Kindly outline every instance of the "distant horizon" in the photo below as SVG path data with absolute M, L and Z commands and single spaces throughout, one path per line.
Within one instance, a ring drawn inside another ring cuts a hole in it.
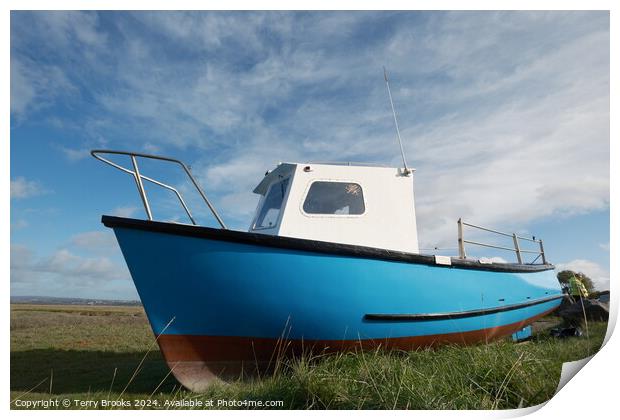
M 51 299 L 72 300 L 89 301 L 87 300 L 98 301 L 104 301 L 115 302 L 113 301 L 122 302 L 138 302 L 142 303 L 140 299 L 117 299 L 95 298 L 94 297 L 88 298 L 75 297 L 65 296 L 52 296 L 30 295 L 10 295 L 10 299 Z

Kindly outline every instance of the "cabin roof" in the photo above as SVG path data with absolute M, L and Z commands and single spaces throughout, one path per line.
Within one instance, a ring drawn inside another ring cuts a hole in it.
M 269 187 L 275 179 L 288 174 L 294 170 L 297 165 L 304 166 L 308 165 L 313 166 L 339 166 L 344 168 L 351 167 L 365 167 L 369 169 L 384 169 L 388 168 L 395 169 L 399 169 L 388 165 L 369 163 L 347 162 L 308 162 L 304 163 L 298 162 L 286 162 L 282 163 L 279 163 L 275 169 L 267 172 L 265 176 L 252 192 L 258 194 L 265 195 Z M 409 168 L 413 173 L 416 169 Z

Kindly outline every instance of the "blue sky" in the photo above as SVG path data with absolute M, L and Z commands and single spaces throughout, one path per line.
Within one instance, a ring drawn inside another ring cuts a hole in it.
M 137 296 L 113 235 L 100 224 L 101 213 L 145 218 L 131 179 L 88 157 L 90 148 L 105 148 L 144 151 L 177 157 L 187 162 L 230 227 L 246 230 L 258 199 L 251 191 L 265 172 L 281 161 L 360 161 L 399 165 L 400 159 L 381 67 L 388 69 L 409 164 L 417 169 L 415 181 L 420 248 L 442 248 L 441 253 L 456 252 L 456 219 L 543 238 L 549 259 L 559 267 L 585 271 L 603 289 L 609 283 L 609 16 L 607 12 L 330 12 L 326 13 L 164 12 L 11 12 L 11 294 L 132 299 Z M 170 196 L 152 190 L 156 217 L 183 220 Z M 179 173 L 152 165 L 144 170 L 159 173 L 189 192 Z M 206 212 L 198 213 L 203 224 L 216 226 Z M 199 205 L 197 197 L 189 197 L 190 204 Z

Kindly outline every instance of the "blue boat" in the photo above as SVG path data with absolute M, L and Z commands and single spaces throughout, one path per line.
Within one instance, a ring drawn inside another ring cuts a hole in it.
M 102 223 L 114 231 L 162 353 L 176 378 L 190 390 L 202 391 L 213 382 L 272 367 L 276 359 L 305 352 L 330 352 L 381 347 L 408 350 L 448 343 L 467 344 L 486 342 L 513 334 L 558 307 L 563 295 L 552 266 L 546 260 L 542 240 L 491 231 L 512 237 L 517 263 L 467 258 L 464 244 L 484 245 L 464 238 L 463 227 L 478 227 L 458 220 L 459 256 L 424 255 L 418 250 L 412 170 L 357 164 L 282 163 L 266 174 L 254 191 L 261 197 L 249 231 L 229 230 L 185 164 L 175 159 L 137 153 L 95 150 L 92 156 L 133 176 L 147 213 L 147 220 L 102 216 Z M 178 189 L 139 172 L 138 159 L 157 159 L 180 165 L 218 221 L 220 228 L 198 226 Z M 189 224 L 154 220 L 144 186 L 146 181 L 174 192 L 188 217 Z M 109 155 L 129 155 L 132 165 L 129 169 L 109 159 Z M 535 250 L 521 248 L 524 241 L 535 245 Z M 535 261 L 524 262 L 529 252 Z

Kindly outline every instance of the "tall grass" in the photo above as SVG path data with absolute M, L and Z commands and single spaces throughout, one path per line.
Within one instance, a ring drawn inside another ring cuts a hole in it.
M 584 337 L 559 340 L 551 337 L 544 331 L 539 332 L 532 341 L 518 344 L 506 340 L 470 347 L 450 346 L 407 352 L 379 349 L 326 355 L 305 354 L 295 359 L 276 357 L 273 374 L 214 385 L 201 395 L 187 391 L 176 382 L 158 352 L 149 352 L 153 339 L 144 315 L 133 312 L 82 313 L 78 311 L 61 312 L 56 308 L 54 312 L 36 311 L 16 311 L 12 312 L 11 349 L 11 398 L 34 399 L 54 397 L 98 400 L 126 398 L 154 399 L 160 402 L 190 400 L 225 400 L 284 401 L 284 408 L 303 409 L 495 409 L 523 407 L 542 403 L 552 396 L 558 384 L 562 362 L 585 358 L 600 347 L 606 330 L 606 323 L 589 323 L 589 338 Z M 51 376 L 53 368 L 53 389 Z
M 273 376 L 251 383 L 239 382 L 223 387 L 213 387 L 203 398 L 218 398 L 224 395 L 239 398 L 269 399 L 278 397 L 286 402 L 290 408 L 379 409 L 495 409 L 534 405 L 547 401 L 557 388 L 562 362 L 587 357 L 589 343 L 584 339 L 558 340 L 542 335 L 532 342 L 517 344 L 507 341 L 468 347 L 451 346 L 408 352 L 389 351 L 380 349 L 369 352 L 360 351 L 326 356 L 305 356 L 285 363 L 285 368 Z M 602 338 L 606 326 L 597 324 L 597 336 Z

